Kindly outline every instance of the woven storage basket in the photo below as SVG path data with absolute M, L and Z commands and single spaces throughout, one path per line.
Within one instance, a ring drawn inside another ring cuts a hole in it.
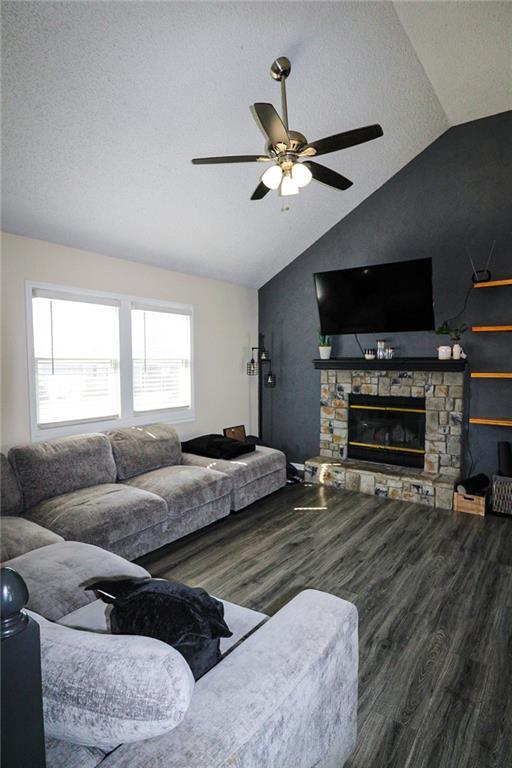
M 512 477 L 509 477 L 494 475 L 492 483 L 492 506 L 493 512 L 512 516 Z

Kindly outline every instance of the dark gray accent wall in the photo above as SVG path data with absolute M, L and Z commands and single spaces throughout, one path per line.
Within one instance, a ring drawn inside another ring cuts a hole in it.
M 512 112 L 508 112 L 451 128 L 259 290 L 260 328 L 273 355 L 273 369 L 278 378 L 276 389 L 263 392 L 263 436 L 268 443 L 284 450 L 291 461 L 300 462 L 319 453 L 319 406 L 320 372 L 313 369 L 311 360 L 317 356 L 318 313 L 313 284 L 313 272 L 432 256 L 436 324 L 460 312 L 473 273 L 464 247 L 468 246 L 478 267 L 484 267 L 493 240 L 497 241 L 491 268 L 494 279 L 512 277 Z M 512 333 L 476 334 L 468 332 L 462 340 L 473 370 L 512 370 Z M 512 324 L 512 287 L 473 290 L 461 319 L 470 324 Z M 470 409 L 473 416 L 512 418 L 512 381 L 472 380 Z M 469 443 L 478 471 L 493 472 L 496 467 L 496 443 L 499 439 L 512 441 L 512 428 L 470 426 Z M 386 334 L 387 339 L 401 356 L 434 356 L 441 339 L 432 332 Z M 353 335 L 334 336 L 333 356 L 353 356 L 361 354 Z M 375 346 L 376 335 L 360 335 L 362 347 Z

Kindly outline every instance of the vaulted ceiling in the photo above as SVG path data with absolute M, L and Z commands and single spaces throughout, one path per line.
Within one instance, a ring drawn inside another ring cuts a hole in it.
M 479 63 L 485 62 L 474 86 L 476 65 L 463 41 L 471 26 L 466 17 L 476 5 L 487 35 L 493 38 L 497 12 L 499 29 L 510 20 L 510 3 L 406 3 L 416 9 L 398 8 L 387 2 L 219 2 L 78 2 L 3 2 L 3 227 L 6 231 L 169 268 L 258 287 L 286 265 L 454 123 L 510 108 L 506 82 L 509 39 L 500 32 L 494 47 L 478 46 Z M 289 125 L 311 140 L 379 121 L 385 135 L 376 141 L 323 157 L 321 161 L 355 181 L 349 191 L 341 192 L 313 183 L 291 200 L 290 212 L 280 213 L 281 201 L 273 192 L 260 201 L 249 200 L 263 167 L 256 165 L 191 166 L 191 157 L 262 152 L 264 142 L 248 108 L 254 101 L 269 101 L 279 108 L 279 86 L 269 76 L 270 63 L 281 54 L 293 61 L 288 86 Z M 450 6 L 444 23 L 428 6 Z M 497 93 L 483 98 L 490 80 Z M 462 38 L 459 46 L 445 44 L 455 36 Z M 428 23 L 435 29 L 435 40 L 429 40 Z

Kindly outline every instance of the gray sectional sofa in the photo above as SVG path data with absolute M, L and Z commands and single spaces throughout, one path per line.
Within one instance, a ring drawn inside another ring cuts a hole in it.
M 285 484 L 285 455 L 262 447 L 232 463 L 183 454 L 177 435 L 170 426 L 159 424 L 106 434 L 93 434 L 13 448 L 1 461 L 2 562 L 22 575 L 29 590 L 28 610 L 40 629 L 44 712 L 48 768 L 341 768 L 352 752 L 356 738 L 358 647 L 357 611 L 351 603 L 315 590 L 303 591 L 272 617 L 224 601 L 225 618 L 234 636 L 221 640 L 222 661 L 195 683 L 184 658 L 171 647 L 152 638 L 109 633 L 108 607 L 83 588 L 95 578 L 150 575 L 140 566 L 128 561 L 247 505 Z
M 272 617 L 225 602 L 225 616 L 234 636 L 221 642 L 222 661 L 195 683 L 183 658 L 176 650 L 152 638 L 109 634 L 108 607 L 83 589 L 93 577 L 149 575 L 143 568 L 95 546 L 79 542 L 58 541 L 5 562 L 23 576 L 29 588 L 28 608 L 40 628 L 44 711 L 47 742 L 47 768 L 255 768 L 341 768 L 354 750 L 356 731 L 358 648 L 357 612 L 353 604 L 313 589 L 301 592 Z
M 155 424 L 121 429 L 104 434 L 87 434 L 45 442 L 15 446 L 9 451 L 8 462 L 2 455 L 2 510 L 4 531 L 8 533 L 2 560 L 51 542 L 51 533 L 64 539 L 99 545 L 131 560 L 207 525 L 282 487 L 286 483 L 285 457 L 280 451 L 258 447 L 255 452 L 234 461 L 218 461 L 182 453 L 178 434 L 169 424 Z

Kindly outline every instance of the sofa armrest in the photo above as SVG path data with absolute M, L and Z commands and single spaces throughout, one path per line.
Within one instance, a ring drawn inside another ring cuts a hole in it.
M 198 682 L 186 717 L 176 729 L 160 737 L 119 747 L 105 759 L 101 768 L 191 768 L 272 768 L 341 768 L 352 752 L 356 738 L 358 651 L 357 609 L 351 604 L 331 595 L 307 589 L 297 596 Z

